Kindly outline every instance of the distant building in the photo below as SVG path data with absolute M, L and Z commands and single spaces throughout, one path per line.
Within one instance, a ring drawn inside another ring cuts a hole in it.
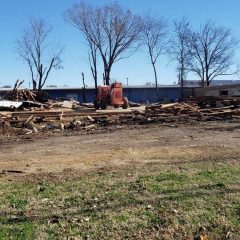
M 159 92 L 157 97 L 155 85 L 141 85 L 123 86 L 124 97 L 125 96 L 131 101 L 141 103 L 152 103 L 167 100 L 171 102 L 181 99 L 181 88 L 179 84 L 173 85 L 158 85 Z M 191 81 L 187 80 L 189 81 L 185 81 L 184 92 L 184 98 L 194 97 L 199 96 L 240 96 L 240 80 L 232 80 L 228 81 L 224 80 L 214 80 L 211 86 L 203 88 L 199 85 L 199 81 Z M 83 88 L 63 87 L 56 87 L 52 85 L 43 89 L 45 91 L 49 94 L 51 98 L 55 99 L 59 98 L 64 99 L 73 99 L 83 103 Z M 86 87 L 86 102 L 93 102 L 95 97 L 95 89 L 92 87 Z M 11 90 L 10 88 L 0 88 L 0 96 L 2 96 Z
M 180 98 L 181 94 L 180 89 L 178 85 L 160 85 L 158 86 L 159 90 L 159 93 L 157 97 L 155 86 L 153 85 L 134 85 L 132 86 L 123 86 L 123 90 L 124 94 L 130 101 L 142 103 L 147 103 L 147 102 L 151 103 L 161 101 L 167 99 L 170 101 L 175 101 L 175 100 Z M 61 98 L 74 99 L 81 102 L 83 101 L 83 89 L 81 88 L 72 88 L 68 87 L 70 88 L 48 88 L 42 89 L 46 91 L 47 91 L 52 98 Z M 87 102 L 93 102 L 95 97 L 95 89 L 87 86 L 86 91 L 86 96 Z
M 213 80 L 210 82 L 210 86 L 212 86 L 233 85 L 240 84 L 240 80 Z M 200 80 L 184 80 L 184 87 L 202 87 L 202 81 Z
M 240 83 L 238 84 L 220 85 L 211 86 L 203 88 L 195 88 L 194 90 L 194 94 L 193 94 L 195 97 L 202 96 L 221 97 L 227 97 L 225 96 L 232 97 L 240 97 Z

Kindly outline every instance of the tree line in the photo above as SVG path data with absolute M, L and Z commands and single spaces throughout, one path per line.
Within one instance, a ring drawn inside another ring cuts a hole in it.
M 210 19 L 196 29 L 192 27 L 189 20 L 184 17 L 171 23 L 166 19 L 162 17 L 154 18 L 150 12 L 143 16 L 133 14 L 129 9 L 125 9 L 117 3 L 113 3 L 98 7 L 87 5 L 84 1 L 80 1 L 65 12 L 64 18 L 71 25 L 81 32 L 82 37 L 88 45 L 88 57 L 89 65 L 96 89 L 99 83 L 99 75 L 98 62 L 101 61 L 103 68 L 102 80 L 100 81 L 109 86 L 111 77 L 111 71 L 114 64 L 122 59 L 130 56 L 139 50 L 144 49 L 153 68 L 156 90 L 158 93 L 158 82 L 157 67 L 160 55 L 167 54 L 175 63 L 179 82 L 183 88 L 188 73 L 193 73 L 201 80 L 202 86 L 209 86 L 212 80 L 219 76 L 235 74 L 238 70 L 235 65 L 234 58 L 235 51 L 238 47 L 239 41 L 233 34 L 231 30 L 223 26 L 218 26 Z M 30 71 L 34 90 L 41 90 L 52 70 L 62 68 L 62 63 L 61 56 L 63 49 L 61 46 L 48 44 L 48 37 L 52 30 L 44 20 L 32 19 L 21 37 L 17 42 L 17 49 L 19 55 L 27 65 Z

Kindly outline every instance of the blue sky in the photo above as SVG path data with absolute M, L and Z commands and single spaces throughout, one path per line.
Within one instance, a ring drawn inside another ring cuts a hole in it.
M 58 42 L 66 47 L 62 56 L 64 69 L 57 71 L 53 71 L 50 76 L 47 85 L 56 85 L 60 86 L 67 85 L 77 87 L 82 85 L 81 72 L 85 73 L 87 85 L 92 87 L 93 83 L 86 57 L 87 55 L 87 48 L 78 31 L 64 21 L 63 16 L 64 12 L 72 6 L 78 0 L 0 0 L 0 28 L 1 34 L 0 43 L 0 86 L 7 85 L 13 85 L 16 79 L 24 79 L 26 88 L 30 80 L 30 75 L 26 65 L 19 59 L 16 53 L 15 46 L 16 40 L 21 36 L 22 32 L 27 26 L 30 18 L 42 18 L 54 27 L 49 39 L 52 42 Z M 216 24 L 225 26 L 231 28 L 236 36 L 240 38 L 240 19 L 239 14 L 240 4 L 240 0 L 138 0 L 119 0 L 118 3 L 126 8 L 137 14 L 145 14 L 149 9 L 154 17 L 162 16 L 168 19 L 170 24 L 175 18 L 187 17 L 195 28 L 209 19 L 214 20 Z M 128 78 L 130 84 L 144 84 L 148 81 L 154 81 L 154 77 L 152 69 L 144 49 L 130 57 L 120 61 L 113 66 L 111 77 L 126 84 L 126 78 Z M 165 56 L 161 56 L 157 68 L 160 84 L 171 84 L 176 81 L 175 63 L 170 60 Z M 92 5 L 101 5 L 112 2 L 105 0 L 85 0 Z M 240 76 L 232 76 L 233 79 L 240 78 Z

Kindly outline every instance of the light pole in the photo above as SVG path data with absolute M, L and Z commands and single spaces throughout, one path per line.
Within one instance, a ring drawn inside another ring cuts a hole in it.
M 128 78 L 126 78 L 127 84 L 128 87 Z

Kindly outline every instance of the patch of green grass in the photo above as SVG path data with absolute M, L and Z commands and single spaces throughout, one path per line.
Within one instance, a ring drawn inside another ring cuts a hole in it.
M 156 182 L 162 182 L 167 181 L 171 182 L 171 181 L 173 182 L 177 182 L 181 183 L 185 182 L 189 180 L 189 176 L 188 178 L 187 174 L 177 173 L 171 172 L 173 173 L 162 173 L 156 176 L 155 179 Z
M 226 231 L 230 231 L 233 236 L 232 240 L 238 239 L 240 230 L 240 207 L 239 203 L 240 195 L 240 165 L 220 164 L 211 165 L 199 163 L 185 165 L 182 171 L 174 168 L 170 171 L 163 171 L 159 165 L 135 169 L 131 171 L 127 169 L 116 172 L 86 174 L 78 179 L 55 183 L 49 181 L 43 183 L 43 191 L 37 191 L 37 184 L 14 183 L 2 184 L 0 192 L 1 210 L 3 214 L 0 218 L 0 239 L 34 239 L 38 237 L 42 239 L 62 239 L 66 237 L 74 237 L 96 239 L 154 239 L 157 234 L 169 236 L 169 239 L 177 239 L 181 240 L 193 237 L 193 233 L 201 226 L 207 227 L 209 239 L 222 239 Z
M 14 194 L 10 194 L 8 195 L 7 196 L 7 200 L 9 204 L 9 207 L 14 208 L 21 210 L 24 210 L 26 207 L 28 203 L 28 200 L 27 200 L 20 196 L 15 196 Z
M 36 239 L 36 232 L 37 226 L 29 222 L 24 222 L 26 223 L 19 223 L 3 225 L 2 227 L 0 224 L 0 239 L 3 240 L 7 240 L 11 239 L 16 240 L 27 240 Z
M 127 222 L 129 220 L 129 216 L 121 214 L 122 215 L 119 215 L 116 217 L 117 221 L 122 222 Z

